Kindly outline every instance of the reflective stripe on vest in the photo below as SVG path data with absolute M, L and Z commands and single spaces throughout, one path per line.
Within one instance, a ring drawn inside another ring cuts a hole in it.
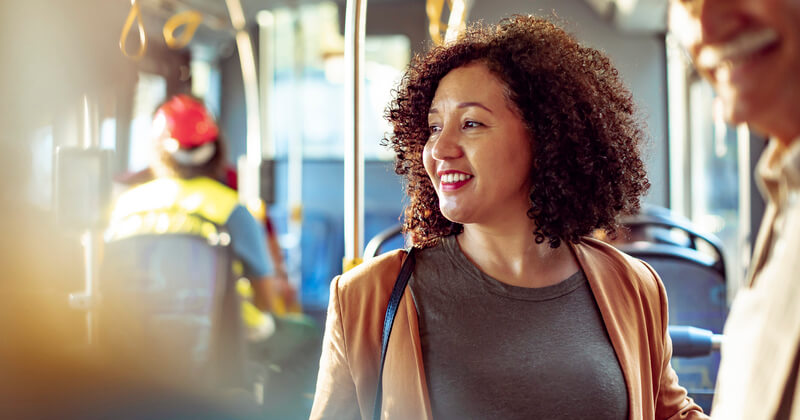
M 117 225 L 132 215 L 151 213 L 176 216 L 163 220 L 154 220 L 153 233 L 184 232 L 188 230 L 175 226 L 181 226 L 180 221 L 175 219 L 182 215 L 197 214 L 220 226 L 225 224 L 238 203 L 238 196 L 236 192 L 218 182 L 206 177 L 198 177 L 191 179 L 163 178 L 154 180 L 136 187 L 122 194 L 118 200 L 111 216 L 111 226 Z

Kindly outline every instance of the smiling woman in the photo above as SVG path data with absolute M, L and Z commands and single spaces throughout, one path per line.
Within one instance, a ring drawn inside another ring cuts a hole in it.
M 517 16 L 493 26 L 472 25 L 460 39 L 416 58 L 410 66 L 386 115 L 395 129 L 386 142 L 396 152 L 395 171 L 405 177 L 409 201 L 403 222 L 415 248 L 410 254 L 399 250 L 382 255 L 334 279 L 312 418 L 367 418 L 373 411 L 382 418 L 470 418 L 627 419 L 706 418 L 679 384 L 670 363 L 672 348 L 667 333 L 667 305 L 664 287 L 651 267 L 587 236 L 596 228 L 614 232 L 619 214 L 635 210 L 649 185 L 637 150 L 644 136 L 629 93 L 605 55 L 581 45 L 551 22 L 530 16 Z M 382 366 L 381 334 L 390 294 L 409 269 L 408 287 L 396 289 L 402 293 Z
M 531 149 L 523 122 L 509 106 L 504 95 L 504 85 L 482 64 L 473 64 L 453 70 L 441 80 L 429 112 L 431 134 L 423 152 L 424 167 L 437 192 L 441 213 L 449 220 L 460 223 L 477 223 L 488 224 L 495 220 L 511 224 L 525 223 L 528 202 L 527 193 L 530 188 L 528 177 L 531 165 Z M 473 86 L 484 86 L 479 91 Z
M 449 220 L 438 212 L 430 212 L 442 197 L 437 195 L 421 160 L 416 159 L 430 139 L 428 109 L 436 99 L 440 83 L 445 83 L 449 72 L 467 64 L 482 63 L 487 70 L 461 88 L 473 95 L 492 87 L 495 99 L 501 99 L 505 113 L 516 115 L 527 132 L 525 139 L 532 155 L 529 180 L 530 194 L 529 215 L 535 223 L 533 230 L 538 244 L 544 241 L 557 248 L 562 241 L 578 242 L 579 238 L 597 228 L 614 231 L 617 213 L 635 211 L 639 205 L 639 197 L 650 187 L 638 151 L 644 136 L 643 127 L 636 115 L 630 92 L 620 83 L 616 70 L 604 55 L 593 49 L 581 46 L 558 27 L 516 19 L 514 25 L 505 25 L 495 34 L 488 28 L 475 26 L 457 43 L 433 51 L 412 65 L 402 83 L 397 98 L 388 111 L 388 118 L 394 125 L 394 135 L 387 140 L 397 154 L 396 171 L 408 179 L 408 193 L 412 200 L 406 211 L 405 228 L 418 244 L 427 244 L 439 237 L 460 231 L 462 227 L 458 220 Z M 528 152 L 517 147 L 513 154 Z M 434 105 L 431 115 L 436 116 L 438 111 Z

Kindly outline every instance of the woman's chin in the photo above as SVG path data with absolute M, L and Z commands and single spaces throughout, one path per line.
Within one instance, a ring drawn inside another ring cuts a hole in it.
M 469 222 L 469 217 L 468 212 L 461 208 L 454 206 L 440 206 L 440 211 L 445 218 L 450 221 L 454 223 L 465 224 Z

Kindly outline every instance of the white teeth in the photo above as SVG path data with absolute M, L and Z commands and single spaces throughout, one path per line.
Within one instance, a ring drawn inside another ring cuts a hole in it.
M 728 60 L 732 60 L 749 55 L 766 47 L 778 40 L 778 33 L 770 28 L 760 30 L 747 32 L 724 44 L 711 45 L 703 47 L 698 55 L 697 62 L 698 66 L 705 68 L 713 68 L 718 66 Z
M 441 176 L 441 183 L 454 183 L 464 181 L 472 178 L 474 176 L 470 175 L 461 173 L 449 173 Z

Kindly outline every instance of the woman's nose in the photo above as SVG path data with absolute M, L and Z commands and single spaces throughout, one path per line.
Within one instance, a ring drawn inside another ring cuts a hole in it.
M 460 143 L 460 136 L 458 130 L 445 128 L 435 140 L 431 148 L 431 156 L 437 160 L 446 160 L 458 158 L 463 156 L 463 150 Z

